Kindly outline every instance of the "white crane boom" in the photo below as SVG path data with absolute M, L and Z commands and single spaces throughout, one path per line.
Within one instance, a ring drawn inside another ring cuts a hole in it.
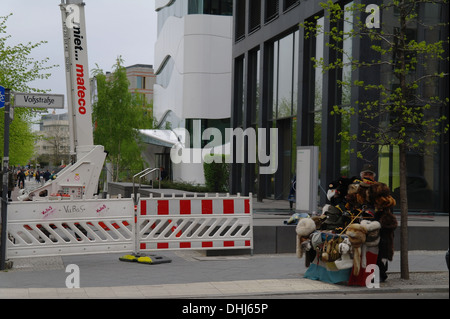
M 91 198 L 98 192 L 98 181 L 106 156 L 103 146 L 94 145 L 93 138 L 92 111 L 87 46 L 84 4 L 81 0 L 62 0 L 60 4 L 63 30 L 65 62 L 67 95 L 70 134 L 70 149 L 71 155 L 76 157 L 75 163 L 68 166 L 58 174 L 56 179 L 49 181 L 41 187 L 29 193 L 19 197 L 20 200 L 28 200 L 48 197 L 52 195 L 71 196 L 76 199 Z

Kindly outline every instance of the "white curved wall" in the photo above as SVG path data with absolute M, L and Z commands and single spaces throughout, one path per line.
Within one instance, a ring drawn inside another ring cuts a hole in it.
M 200 15 L 188 15 L 181 18 L 175 17 L 169 17 L 162 28 L 155 46 L 155 70 L 159 70 L 164 60 L 169 56 L 174 60 L 175 65 L 168 86 L 165 88 L 157 84 L 154 88 L 154 113 L 158 120 L 169 109 L 182 119 L 189 118 L 204 118 L 215 119 L 231 117 L 231 82 L 232 60 L 232 17 L 226 16 Z

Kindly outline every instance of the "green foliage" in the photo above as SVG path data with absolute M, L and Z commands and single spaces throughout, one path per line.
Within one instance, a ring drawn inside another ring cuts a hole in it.
M 108 158 L 113 164 L 113 180 L 118 182 L 120 170 L 125 170 L 140 171 L 143 167 L 143 161 L 141 157 L 142 146 L 139 138 L 138 129 L 143 128 L 152 128 L 154 123 L 151 112 L 151 106 L 140 96 L 136 94 L 133 96 L 129 91 L 129 82 L 126 75 L 126 71 L 120 56 L 113 68 L 113 72 L 107 76 L 102 70 L 98 68 L 93 71 L 97 82 L 97 100 L 93 106 L 94 136 L 95 144 L 104 146 L 106 151 L 109 153 Z
M 229 166 L 225 160 L 225 155 L 206 155 L 216 159 L 213 161 L 205 160 L 203 164 L 204 170 L 205 183 L 208 190 L 212 192 L 224 192 L 228 191 L 229 173 Z
M 0 85 L 17 92 L 46 92 L 30 87 L 29 83 L 35 80 L 49 78 L 51 74 L 49 72 L 56 65 L 48 66 L 48 58 L 38 61 L 30 57 L 34 50 L 47 42 L 43 41 L 36 43 L 18 44 L 14 46 L 9 46 L 7 42 L 12 36 L 7 34 L 7 21 L 12 14 L 0 17 Z M 36 138 L 32 131 L 32 122 L 33 110 L 28 108 L 16 108 L 14 111 L 14 119 L 11 123 L 10 128 L 10 165 L 26 165 L 32 157 L 34 152 L 34 146 Z M 0 137 L 3 145 L 4 135 L 4 110 L 0 110 Z M 1 157 L 3 155 L 3 146 L 0 150 Z

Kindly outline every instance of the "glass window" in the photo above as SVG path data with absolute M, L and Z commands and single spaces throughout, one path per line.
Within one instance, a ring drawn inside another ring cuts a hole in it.
M 202 0 L 189 0 L 188 10 L 188 14 L 202 14 L 203 12 L 203 5 L 204 1 Z
M 279 41 L 279 48 L 278 73 L 279 71 L 278 80 L 278 91 L 277 114 L 277 118 L 287 117 L 291 116 L 292 112 L 292 104 L 293 82 L 293 77 L 294 63 L 293 58 L 294 54 L 293 49 L 294 40 L 294 35 L 290 34 Z
M 234 19 L 235 21 L 235 40 L 237 41 L 245 37 L 245 30 L 246 10 L 245 1 L 240 0 L 242 1 L 237 1 L 236 11 Z
M 261 0 L 249 0 L 249 32 L 251 32 L 255 30 L 260 27 L 261 19 Z
M 233 0 L 189 0 L 189 4 L 188 13 L 191 14 L 203 14 L 218 15 L 222 15 L 233 16 Z
M 246 85 L 245 76 L 245 57 L 242 57 L 235 60 L 235 92 L 234 113 L 234 117 L 236 120 L 236 126 L 243 126 L 243 119 L 245 103 L 244 104 L 245 98 Z
M 273 118 L 282 118 L 291 117 L 296 111 L 296 107 L 298 79 L 298 41 L 298 31 L 297 31 L 286 36 L 279 40 L 274 42 L 273 47 L 273 67 L 272 86 L 273 90 L 272 109 Z
M 137 81 L 136 88 L 139 89 L 145 89 L 145 77 L 137 76 L 136 81 Z
M 265 21 L 267 22 L 277 17 L 278 16 L 279 6 L 279 0 L 264 0 L 266 1 L 265 4 L 266 11 L 265 16 Z
M 164 62 L 164 64 L 162 70 L 157 74 L 156 81 L 157 84 L 163 86 L 161 87 L 167 88 L 170 82 L 172 73 L 174 69 L 175 64 L 174 60 L 170 57 L 168 57 Z
M 316 64 L 315 70 L 314 93 L 314 124 L 315 122 L 314 131 L 314 145 L 320 146 L 321 142 L 322 122 L 322 91 L 322 83 L 323 79 L 322 72 L 322 67 Z M 316 35 L 315 48 L 315 57 L 316 61 L 320 61 L 323 57 L 324 47 L 324 36 L 322 32 L 320 32 Z M 317 24 L 323 31 L 324 23 L 324 17 L 322 17 L 317 20 Z
M 298 0 L 284 0 L 284 10 L 287 10 L 296 5 L 300 3 L 300 1 Z
M 204 3 L 204 9 L 203 13 L 205 14 L 218 15 L 223 15 L 232 16 L 233 12 L 232 8 L 233 6 L 233 1 L 231 0 L 205 0 Z
M 250 93 L 249 100 L 249 106 L 251 109 L 251 120 L 252 124 L 256 125 L 258 121 L 258 118 L 260 106 L 259 104 L 260 98 L 260 51 L 259 49 L 249 53 L 249 71 L 251 75 L 251 83 L 249 83 L 250 89 L 249 87 Z

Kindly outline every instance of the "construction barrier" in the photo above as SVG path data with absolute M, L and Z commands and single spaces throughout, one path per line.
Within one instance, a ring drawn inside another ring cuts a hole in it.
M 104 253 L 132 252 L 139 254 L 146 252 L 162 250 L 192 250 L 253 248 L 252 202 L 250 197 L 233 196 L 197 197 L 181 198 L 173 196 L 169 198 L 139 198 L 136 207 L 133 198 L 78 200 L 68 199 L 22 202 L 9 202 L 8 207 L 8 224 L 7 257 L 55 256 Z
M 66 255 L 132 251 L 135 246 L 135 239 L 134 206 L 132 199 L 122 199 L 67 200 L 63 199 L 44 201 L 10 202 L 8 206 L 8 238 L 7 257 L 20 257 Z
M 217 195 L 213 197 L 205 197 L 163 198 L 153 198 L 141 199 L 138 206 L 136 231 L 139 245 L 136 249 L 140 251 L 171 250 L 183 250 L 187 249 L 196 250 L 231 249 L 253 249 L 253 243 L 252 204 L 251 197 L 241 197 L 238 193 L 238 197 L 221 197 Z

